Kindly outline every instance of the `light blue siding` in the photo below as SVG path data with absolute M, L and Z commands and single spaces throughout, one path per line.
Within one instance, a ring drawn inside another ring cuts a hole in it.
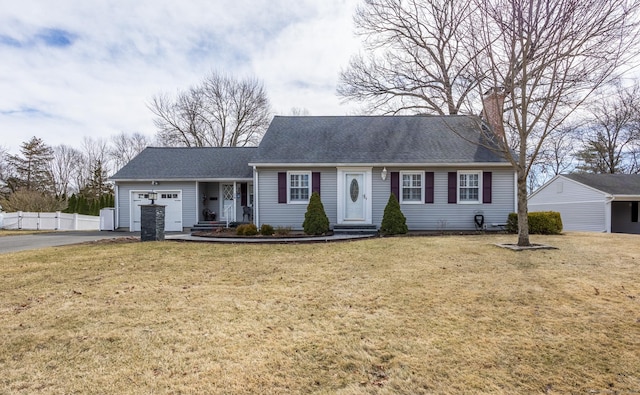
M 268 224 L 274 226 L 290 227 L 296 230 L 301 230 L 308 204 L 286 204 L 278 203 L 278 172 L 288 171 L 285 169 L 258 169 L 258 194 L 259 226 L 263 224 Z M 321 173 L 320 181 L 321 199 L 327 215 L 330 221 L 330 226 L 335 225 L 337 216 L 337 168 L 316 168 L 312 169 L 296 168 L 296 171 L 312 171 Z
M 196 203 L 196 182 L 162 182 L 153 189 L 160 191 L 165 190 L 178 190 L 182 191 L 182 219 L 183 227 L 188 228 L 197 222 Z M 131 191 L 152 191 L 148 182 L 118 182 L 118 196 L 116 197 L 118 210 L 118 228 L 126 229 L 130 227 L 131 200 Z
M 560 213 L 563 224 L 563 229 L 569 231 L 586 231 L 607 232 L 606 221 L 608 207 L 607 207 L 604 193 L 564 177 L 560 176 L 554 179 L 532 195 L 528 201 L 529 212 L 544 211 L 555 211 Z
M 406 171 L 434 172 L 434 203 L 406 204 L 401 204 L 401 209 L 407 220 L 407 225 L 410 230 L 475 230 L 474 216 L 478 213 L 482 213 L 487 229 L 491 229 L 491 224 L 506 223 L 509 212 L 515 212 L 515 196 L 514 173 L 510 170 L 492 170 L 492 204 L 448 204 L 448 172 L 460 170 L 456 168 L 391 168 L 387 167 L 388 173 Z M 380 178 L 381 169 L 374 167 L 373 174 L 373 222 L 379 226 L 382 220 L 384 210 L 390 195 L 390 174 L 384 182 Z
M 435 202 L 431 204 L 404 204 L 400 206 L 407 219 L 409 230 L 475 230 L 474 215 L 481 211 L 485 218 L 485 223 L 490 230 L 492 223 L 505 223 L 509 213 L 515 211 L 515 195 L 514 174 L 512 170 L 492 169 L 492 204 L 447 204 L 448 172 L 459 170 L 454 168 L 387 168 L 388 174 L 386 180 L 381 179 L 382 168 L 374 167 L 372 171 L 372 223 L 379 227 L 381 223 L 384 210 L 390 195 L 390 173 L 396 171 L 433 171 L 435 175 Z M 277 173 L 288 169 L 259 169 L 259 202 L 259 224 L 269 224 L 273 226 L 288 226 L 294 229 L 301 229 L 307 204 L 278 204 L 278 184 Z M 296 170 L 321 171 L 321 198 L 332 227 L 338 222 L 337 204 L 337 168 L 307 169 L 296 168 Z

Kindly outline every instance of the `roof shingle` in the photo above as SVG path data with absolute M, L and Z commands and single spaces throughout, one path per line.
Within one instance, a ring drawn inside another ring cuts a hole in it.
M 253 176 L 252 169 L 248 164 L 253 158 L 257 151 L 257 147 L 148 147 L 110 178 L 115 180 L 188 180 L 217 178 L 222 179 L 247 179 Z
M 562 175 L 568 178 L 606 193 L 613 195 L 640 195 L 640 174 L 592 174 L 575 173 Z
M 505 159 L 486 148 L 486 141 L 479 118 L 471 116 L 334 116 L 288 117 L 277 116 L 273 120 L 259 146 L 257 155 L 253 162 L 257 164 L 280 163 L 400 163 L 508 163 Z

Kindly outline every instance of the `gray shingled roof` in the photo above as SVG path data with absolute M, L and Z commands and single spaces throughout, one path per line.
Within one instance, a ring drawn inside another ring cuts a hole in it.
M 422 163 L 506 163 L 506 160 L 486 148 L 474 143 L 483 140 L 479 118 L 470 116 L 334 116 L 288 117 L 277 116 L 273 120 L 259 146 L 257 157 L 251 162 L 257 164 L 280 163 Z
M 636 174 L 581 174 L 564 174 L 563 176 L 606 193 L 613 195 L 640 195 L 640 175 Z
M 252 147 L 205 147 L 201 148 L 175 147 L 148 147 L 110 178 L 116 180 L 187 180 L 219 178 L 224 179 L 232 179 L 253 178 L 252 168 L 248 164 L 256 154 L 258 148 Z

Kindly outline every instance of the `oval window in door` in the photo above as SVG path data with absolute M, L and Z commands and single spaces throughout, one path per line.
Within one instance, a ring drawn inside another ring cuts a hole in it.
M 359 186 L 358 182 L 356 178 L 353 178 L 350 184 L 350 195 L 351 199 L 354 203 L 358 200 L 359 192 Z

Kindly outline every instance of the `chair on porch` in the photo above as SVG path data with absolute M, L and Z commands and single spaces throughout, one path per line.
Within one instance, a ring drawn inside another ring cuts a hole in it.
M 203 212 L 203 220 L 206 221 L 215 221 L 216 217 L 216 216 L 215 212 L 213 212 L 208 208 L 204 208 L 202 214 Z

